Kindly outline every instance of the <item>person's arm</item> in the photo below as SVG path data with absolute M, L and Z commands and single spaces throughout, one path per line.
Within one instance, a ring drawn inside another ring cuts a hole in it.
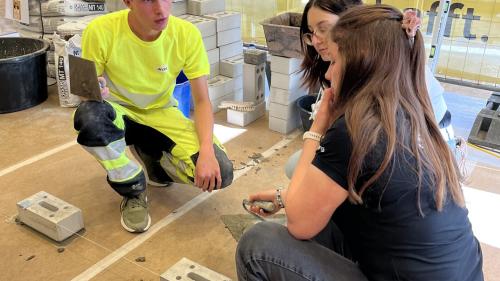
M 319 233 L 326 225 L 337 207 L 346 200 L 348 195 L 347 191 L 328 175 L 312 164 L 314 158 L 319 145 L 318 141 L 310 139 L 304 139 L 303 151 L 290 183 L 288 189 L 282 190 L 281 196 L 284 203 L 287 216 L 287 227 L 290 233 L 297 239 L 310 239 Z M 324 135 L 332 123 L 333 101 L 331 90 L 327 90 L 324 94 L 323 101 L 310 131 Z M 254 194 L 249 197 L 250 201 L 257 200 L 273 201 L 277 206 L 275 190 L 270 190 Z M 252 207 L 251 211 L 258 212 L 262 215 L 266 215 L 256 207 Z
M 206 191 L 211 191 L 215 188 L 220 188 L 222 182 L 219 164 L 215 156 L 213 144 L 213 126 L 214 122 L 211 103 L 209 99 L 207 79 L 205 75 L 201 77 L 190 80 L 191 89 L 194 100 L 194 120 L 200 146 L 199 155 L 196 165 L 195 176 L 195 185 Z

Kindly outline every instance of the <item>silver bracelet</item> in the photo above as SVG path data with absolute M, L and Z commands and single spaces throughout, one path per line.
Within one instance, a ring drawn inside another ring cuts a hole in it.
M 277 189 L 276 192 L 276 201 L 278 204 L 279 208 L 285 208 L 285 206 L 281 196 L 281 189 Z

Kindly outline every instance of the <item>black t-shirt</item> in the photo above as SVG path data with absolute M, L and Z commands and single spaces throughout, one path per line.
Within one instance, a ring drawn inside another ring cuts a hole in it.
M 482 256 L 479 243 L 473 235 L 467 209 L 459 207 L 449 197 L 442 211 L 438 212 L 435 207 L 432 187 L 424 177 L 420 193 L 420 211 L 417 203 L 418 199 L 417 177 L 415 172 L 415 160 L 409 152 L 398 149 L 393 158 L 390 167 L 375 183 L 363 193 L 363 205 L 353 205 L 347 200 L 336 210 L 332 218 L 344 235 L 353 255 L 353 259 L 359 263 L 360 267 L 370 280 L 423 280 L 427 281 L 458 280 L 483 280 L 482 267 Z M 352 144 L 347 130 L 345 118 L 341 116 L 327 132 L 312 163 L 342 187 L 347 189 L 347 169 L 352 149 Z M 385 151 L 385 142 L 383 136 L 378 143 L 368 154 L 363 164 L 362 173 L 355 183 L 357 187 L 372 176 L 382 162 Z

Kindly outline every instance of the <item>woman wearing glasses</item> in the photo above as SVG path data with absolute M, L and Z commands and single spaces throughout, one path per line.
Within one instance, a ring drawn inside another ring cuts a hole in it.
M 329 82 L 325 79 L 325 75 L 330 63 L 328 56 L 326 40 L 328 32 L 336 23 L 341 13 L 351 7 L 364 4 L 359 0 L 310 0 L 306 5 L 304 9 L 300 30 L 302 40 L 301 44 L 304 55 L 301 67 L 303 74 L 303 85 L 308 87 L 313 92 L 317 92 L 322 88 L 330 88 Z M 452 150 L 457 159 L 461 172 L 464 173 L 464 161 L 465 155 L 459 152 L 465 144 L 455 137 L 451 122 L 451 114 L 448 110 L 443 95 L 444 89 L 436 79 L 428 67 L 426 67 L 426 83 L 436 120 L 437 120 L 442 136 Z M 288 178 L 291 178 L 301 154 L 301 149 L 291 156 L 285 166 L 285 172 Z
M 301 44 L 304 57 L 301 65 L 301 69 L 303 74 L 303 86 L 305 86 L 313 92 L 317 93 L 322 88 L 330 88 L 330 83 L 325 79 L 325 74 L 330 64 L 328 56 L 327 42 L 326 38 L 329 30 L 336 24 L 340 14 L 350 7 L 363 4 L 361 0 L 312 0 L 308 2 L 304 8 L 300 30 L 300 34 L 302 39 Z M 288 178 L 291 178 L 296 165 L 302 150 L 299 150 L 291 156 L 285 167 L 285 171 Z

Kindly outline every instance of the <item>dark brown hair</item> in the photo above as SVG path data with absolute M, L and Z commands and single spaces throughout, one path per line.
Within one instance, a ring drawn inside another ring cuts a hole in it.
M 330 63 L 323 61 L 312 45 L 310 47 L 301 40 L 301 46 L 304 57 L 301 65 L 301 69 L 303 72 L 303 85 L 315 90 L 319 86 L 328 86 L 329 82 L 324 77 Z M 302 38 L 303 34 L 311 32 L 308 27 L 307 15 L 311 7 L 316 7 L 327 12 L 337 15 L 339 15 L 351 6 L 363 4 L 361 0 L 310 0 L 304 7 L 300 30 L 300 38 Z
M 422 34 L 418 31 L 412 41 L 401 26 L 402 13 L 394 7 L 383 5 L 368 5 L 354 7 L 345 12 L 332 30 L 330 39 L 338 45 L 338 52 L 344 64 L 337 97 L 338 107 L 344 109 L 347 126 L 353 146 L 348 169 L 348 186 L 351 201 L 361 203 L 363 192 L 369 187 L 390 167 L 396 153 L 407 150 L 415 159 L 415 171 L 418 177 L 418 195 L 424 181 L 434 188 L 436 208 L 441 211 L 448 195 L 460 206 L 464 206 L 464 200 L 460 185 L 458 171 L 454 157 L 442 137 L 433 113 L 425 82 L 425 52 Z M 386 142 L 386 149 L 381 165 L 371 178 L 359 187 L 355 188 L 356 181 L 361 171 L 364 159 L 382 137 Z M 420 209 L 420 199 L 417 203 Z

